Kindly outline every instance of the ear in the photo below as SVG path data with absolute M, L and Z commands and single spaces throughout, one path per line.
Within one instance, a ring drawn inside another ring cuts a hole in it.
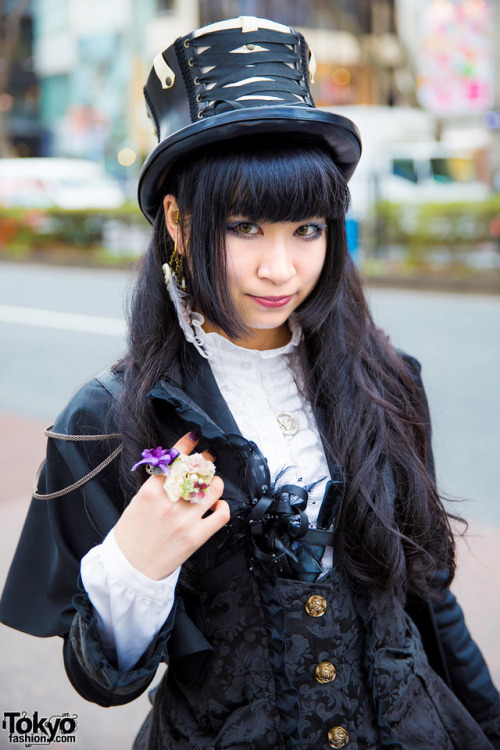
M 180 242 L 180 235 L 178 221 L 178 207 L 176 197 L 170 194 L 164 196 L 163 203 L 167 230 L 169 233 L 173 241 L 179 246 Z

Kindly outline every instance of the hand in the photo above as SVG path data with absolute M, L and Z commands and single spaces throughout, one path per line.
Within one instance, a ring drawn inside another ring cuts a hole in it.
M 165 477 L 153 474 L 142 486 L 125 510 L 114 528 L 115 538 L 121 550 L 133 567 L 153 580 L 160 580 L 171 574 L 214 534 L 229 521 L 230 513 L 228 503 L 221 498 L 224 485 L 220 477 L 214 476 L 203 500 L 199 503 L 190 503 L 183 500 L 171 502 L 163 487 Z M 198 443 L 188 435 L 183 436 L 174 446 L 180 453 L 189 454 Z M 207 450 L 202 455 L 210 461 L 214 458 Z M 208 510 L 213 510 L 211 514 L 203 517 Z

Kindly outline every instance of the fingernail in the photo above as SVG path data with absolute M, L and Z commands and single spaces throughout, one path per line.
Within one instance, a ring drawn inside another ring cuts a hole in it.
M 197 431 L 191 431 L 188 436 L 190 440 L 194 442 L 199 440 L 200 436 L 200 433 Z

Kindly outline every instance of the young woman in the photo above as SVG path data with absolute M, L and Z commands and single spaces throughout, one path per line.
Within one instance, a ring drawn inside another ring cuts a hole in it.
M 158 56 L 144 93 L 160 140 L 144 167 L 140 182 L 140 205 L 154 224 L 153 240 L 141 264 L 130 319 L 129 353 L 115 368 L 91 381 L 73 399 L 50 432 L 47 458 L 3 596 L 2 621 L 36 635 L 63 635 L 65 665 L 71 682 L 83 697 L 107 707 L 133 700 L 148 687 L 161 660 L 169 665 L 134 747 L 151 750 L 217 748 L 273 750 L 323 748 L 488 749 L 500 747 L 500 701 L 481 656 L 465 627 L 460 609 L 447 587 L 454 574 L 454 538 L 434 481 L 428 413 L 417 361 L 395 349 L 372 322 L 345 239 L 346 184 L 360 156 L 359 136 L 352 122 L 314 109 L 308 86 L 310 58 L 304 39 L 290 28 L 248 16 L 195 31 Z M 173 502 L 171 478 L 146 473 L 145 463 L 172 473 L 176 455 L 196 451 L 216 463 L 216 476 L 199 491 Z M 165 136 L 168 118 L 177 117 L 177 130 Z

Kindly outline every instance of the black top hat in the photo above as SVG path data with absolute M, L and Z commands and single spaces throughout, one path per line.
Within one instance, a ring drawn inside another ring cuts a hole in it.
M 159 143 L 149 155 L 141 171 L 138 188 L 139 206 L 149 221 L 153 221 L 162 202 L 166 177 L 174 162 L 204 146 L 252 135 L 299 134 L 321 138 L 331 151 L 333 159 L 347 182 L 352 175 L 361 156 L 361 142 L 358 128 L 346 117 L 316 109 L 310 93 L 309 81 L 314 75 L 314 58 L 303 36 L 291 28 L 268 20 L 251 17 L 241 17 L 207 26 L 182 37 L 156 57 L 144 91 L 148 113 L 154 123 Z

